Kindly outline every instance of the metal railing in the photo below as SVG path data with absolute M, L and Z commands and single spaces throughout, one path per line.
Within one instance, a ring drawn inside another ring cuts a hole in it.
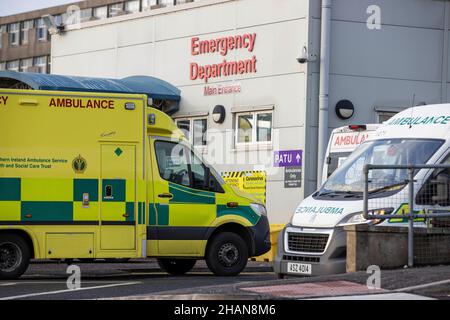
M 393 221 L 403 220 L 408 220 L 408 267 L 414 267 L 414 221 L 426 222 L 426 226 L 429 226 L 428 222 L 432 219 L 445 218 L 450 217 L 450 165 L 376 165 L 366 164 L 363 170 L 364 178 L 363 201 L 363 215 L 366 220 L 372 219 L 381 220 L 393 219 Z M 422 169 L 430 169 L 431 173 L 424 175 L 424 179 L 419 180 L 415 178 L 416 173 Z M 376 173 L 381 171 L 391 173 L 387 175 L 377 175 Z M 388 177 L 396 176 L 397 179 L 392 179 L 389 184 Z M 421 200 L 418 206 L 418 199 L 419 195 Z M 415 192 L 415 184 L 419 191 Z M 403 180 L 397 177 L 403 176 Z M 415 210 L 416 206 L 421 210 Z M 402 189 L 408 188 L 406 192 Z M 379 194 L 380 190 L 384 193 Z

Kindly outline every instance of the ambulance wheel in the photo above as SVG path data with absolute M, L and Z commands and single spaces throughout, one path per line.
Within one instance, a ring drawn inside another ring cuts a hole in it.
M 31 256 L 30 248 L 26 242 L 23 238 L 17 235 L 13 234 L 0 234 L 0 279 L 17 279 L 27 270 Z
M 246 267 L 248 259 L 248 248 L 244 239 L 235 233 L 229 232 L 224 232 L 218 234 L 212 239 L 207 248 L 205 259 L 210 270 L 217 276 L 236 276 Z
M 196 259 L 174 259 L 165 258 L 161 259 L 157 259 L 157 261 L 161 269 L 172 275 L 180 275 L 184 274 L 188 272 L 193 268 L 196 263 Z

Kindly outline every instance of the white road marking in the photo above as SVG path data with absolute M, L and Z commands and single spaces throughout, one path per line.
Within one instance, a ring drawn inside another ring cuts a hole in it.
M 34 293 L 15 296 L 3 297 L 0 298 L 0 300 L 11 300 L 25 298 L 39 296 L 46 295 L 61 294 L 59 293 L 77 292 L 82 291 L 99 289 L 113 287 L 130 285 L 134 285 L 142 282 L 129 282 L 127 283 L 119 283 L 107 285 L 91 287 L 82 288 L 78 289 L 69 289 L 53 291 L 45 292 Z
M 22 281 L 18 280 L 20 281 L 14 283 L 10 283 L 0 284 L 0 286 L 4 285 L 5 286 L 12 285 L 31 284 L 65 284 L 68 282 L 66 281 L 38 281 L 40 280 L 35 281 L 31 280 L 26 281 Z M 105 281 L 107 280 L 101 281 L 83 281 L 82 279 L 82 284 L 113 284 L 130 283 L 126 281 Z
M 450 283 L 450 279 L 446 279 L 448 280 L 445 280 L 424 284 L 413 286 L 402 288 L 394 290 L 392 291 L 401 292 L 410 291 L 418 289 L 426 288 L 440 285 Z
M 435 300 L 435 299 L 418 295 L 411 294 L 407 293 L 386 293 L 384 294 L 378 294 L 362 295 L 340 296 L 329 297 L 317 298 L 310 298 L 304 300 Z
M 16 283 L 0 283 L 0 286 L 12 286 L 18 284 Z

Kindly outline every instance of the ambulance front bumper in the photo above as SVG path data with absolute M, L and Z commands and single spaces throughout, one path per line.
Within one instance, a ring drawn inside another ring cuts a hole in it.
M 274 263 L 274 272 L 280 274 L 298 276 L 308 276 L 332 274 L 342 273 L 346 273 L 346 232 L 341 228 L 324 229 L 295 227 L 291 225 L 287 225 L 283 231 L 279 233 L 277 253 Z
M 261 216 L 259 220 L 256 225 L 250 228 L 250 232 L 252 236 L 253 240 L 253 248 L 251 256 L 258 256 L 263 254 L 267 252 L 271 249 L 270 232 L 270 228 L 267 216 Z

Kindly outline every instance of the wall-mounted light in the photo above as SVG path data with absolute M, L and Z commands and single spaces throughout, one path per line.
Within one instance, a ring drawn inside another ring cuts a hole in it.
M 224 122 L 226 113 L 224 106 L 220 105 L 216 105 L 213 110 L 212 115 L 213 121 L 220 124 Z
M 341 119 L 346 120 L 352 117 L 354 113 L 354 107 L 352 102 L 348 100 L 341 100 L 336 104 L 335 109 L 336 115 Z

